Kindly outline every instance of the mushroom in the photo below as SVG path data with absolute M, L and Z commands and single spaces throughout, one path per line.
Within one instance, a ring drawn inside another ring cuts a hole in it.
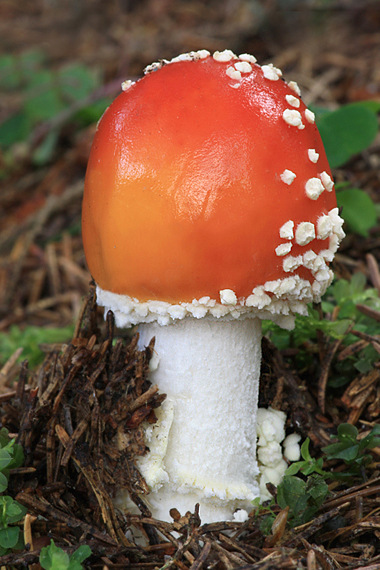
M 85 253 L 89 269 L 97 284 L 98 303 L 114 313 L 117 327 L 138 326 L 141 348 L 155 336 L 155 356 L 151 363 L 151 378 L 168 397 L 158 414 L 158 423 L 147 431 L 148 452 L 139 465 L 151 490 L 148 501 L 154 517 L 168 520 L 172 506 L 184 513 L 199 503 L 203 522 L 231 519 L 236 509 L 249 509 L 252 500 L 260 494 L 256 453 L 256 420 L 261 353 L 261 319 L 270 319 L 288 330 L 294 326 L 295 313 L 306 315 L 308 302 L 318 302 L 334 276 L 328 266 L 344 234 L 336 203 L 330 169 L 312 112 L 303 104 L 297 83 L 283 81 L 280 70 L 270 64 L 259 66 L 252 55 L 202 50 L 150 65 L 142 79 L 123 83 L 123 91 L 103 115 L 94 139 L 86 175 L 82 222 Z

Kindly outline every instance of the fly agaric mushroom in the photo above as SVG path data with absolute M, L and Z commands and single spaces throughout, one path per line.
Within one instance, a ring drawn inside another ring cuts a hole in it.
M 319 300 L 334 276 L 328 266 L 344 234 L 338 212 L 329 166 L 313 115 L 302 102 L 297 84 L 281 80 L 281 72 L 272 65 L 259 66 L 253 56 L 202 50 L 150 65 L 141 81 L 123 83 L 123 91 L 105 113 L 98 126 L 88 164 L 83 205 L 83 241 L 89 269 L 97 284 L 97 303 L 113 311 L 118 327 L 138 326 L 141 347 L 146 346 L 154 335 L 156 356 L 150 376 L 168 397 L 150 434 L 149 451 L 140 466 L 151 490 L 148 500 L 155 517 L 169 520 L 169 509 L 176 506 L 183 514 L 199 502 L 202 521 L 227 520 L 236 509 L 249 507 L 250 501 L 259 495 L 256 454 L 256 417 L 261 354 L 261 319 L 270 319 L 285 328 L 292 328 L 295 313 L 307 314 L 306 303 Z

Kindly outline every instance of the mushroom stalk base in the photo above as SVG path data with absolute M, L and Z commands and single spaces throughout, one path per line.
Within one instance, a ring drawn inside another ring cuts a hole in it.
M 235 509 L 250 509 L 252 500 L 259 495 L 257 480 L 258 470 L 256 459 L 256 418 L 261 356 L 261 322 L 258 318 L 232 319 L 228 320 L 205 317 L 201 319 L 189 318 L 164 326 L 154 323 L 139 325 L 140 349 L 148 345 L 152 337 L 156 337 L 155 354 L 152 360 L 151 381 L 158 384 L 161 393 L 167 393 L 167 398 L 158 414 L 158 423 L 148 432 L 147 445 L 150 450 L 140 463 L 140 468 L 151 490 L 147 499 L 153 515 L 162 520 L 171 520 L 169 510 L 175 506 L 183 516 L 187 510 L 194 511 L 195 503 L 200 503 L 200 515 L 203 522 L 232 519 Z

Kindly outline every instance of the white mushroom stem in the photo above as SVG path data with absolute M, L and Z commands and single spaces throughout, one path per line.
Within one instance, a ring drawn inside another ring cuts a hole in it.
M 258 470 L 256 456 L 256 419 L 261 356 L 261 321 L 257 318 L 221 319 L 205 317 L 200 319 L 188 318 L 163 326 L 155 322 L 138 325 L 140 349 L 148 345 L 152 337 L 156 337 L 155 356 L 152 360 L 151 380 L 158 385 L 161 392 L 167 394 L 167 399 L 159 413 L 159 422 L 151 429 L 148 444 L 150 451 L 142 460 L 139 466 L 151 490 L 147 500 L 154 516 L 162 520 L 171 520 L 169 510 L 175 506 L 182 514 L 194 510 L 195 503 L 200 503 L 200 515 L 203 522 L 232 519 L 235 509 L 251 509 L 251 500 L 260 495 L 257 480 Z

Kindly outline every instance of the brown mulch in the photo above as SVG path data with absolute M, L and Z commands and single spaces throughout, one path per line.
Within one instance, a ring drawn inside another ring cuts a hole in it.
M 348 489 L 331 489 L 331 495 L 311 522 L 291 530 L 286 527 L 287 511 L 274 507 L 277 517 L 268 537 L 260 531 L 262 513 L 243 523 L 225 522 L 202 525 L 197 511 L 181 515 L 173 508 L 173 523 L 167 523 L 151 518 L 146 484 L 135 466 L 135 458 L 145 453 L 142 421 L 155 422 L 155 410 L 165 398 L 146 377 L 154 343 L 141 352 L 136 349 L 136 337 L 114 342 L 113 317 L 108 313 L 106 325 L 101 324 L 92 287 L 83 304 L 72 341 L 64 346 L 52 346 L 39 371 L 29 372 L 24 362 L 17 383 L 0 397 L 2 425 L 7 427 L 24 449 L 26 463 L 12 473 L 7 492 L 28 508 L 28 516 L 23 523 L 24 534 L 30 541 L 26 552 L 9 554 L 0 558 L 0 564 L 20 568 L 38 562 L 40 548 L 52 538 L 70 553 L 80 544 L 88 544 L 92 549 L 91 568 L 189 568 L 193 570 L 212 565 L 230 570 L 243 567 L 248 569 L 287 568 L 380 568 L 380 521 L 379 510 L 380 474 L 376 461 L 368 471 L 369 479 Z M 318 390 L 314 398 L 295 371 L 291 371 L 280 352 L 265 340 L 261 399 L 269 398 L 272 405 L 289 410 L 288 423 L 299 426 L 302 417 L 302 435 L 310 437 L 316 450 L 330 441 L 329 434 L 333 424 L 318 411 Z M 349 385 L 341 402 L 340 418 L 355 409 L 355 394 L 366 392 L 365 404 L 373 404 L 372 386 L 379 386 L 380 372 L 375 368 L 371 374 L 359 376 Z M 113 504 L 116 489 L 126 489 L 141 515 L 118 511 Z M 136 544 L 133 537 L 138 535 L 142 537 Z
M 136 349 L 137 337 L 114 340 L 113 313 L 108 314 L 105 326 L 97 310 L 94 291 L 92 287 L 81 308 L 72 342 L 51 348 L 38 371 L 29 371 L 24 361 L 17 382 L 0 396 L 0 414 L 2 423 L 24 448 L 25 464 L 11 474 L 8 493 L 28 508 L 28 515 L 21 524 L 28 543 L 26 552 L 8 554 L 0 558 L 2 566 L 21 568 L 38 562 L 40 548 L 52 538 L 68 552 L 73 552 L 79 544 L 88 544 L 92 551 L 90 568 L 174 568 L 198 570 L 202 567 L 261 569 L 367 568 L 373 570 L 380 567 L 380 473 L 376 459 L 380 454 L 380 449 L 373 449 L 374 461 L 367 470 L 368 480 L 345 488 L 332 483 L 330 496 L 311 522 L 290 530 L 286 525 L 288 509 L 271 508 L 277 515 L 268 537 L 259 529 L 265 512 L 252 513 L 247 523 L 223 522 L 202 525 L 196 506 L 194 513 L 178 513 L 173 505 L 171 524 L 151 518 L 146 484 L 135 465 L 135 458 L 145 453 L 143 421 L 154 422 L 156 409 L 165 398 L 146 378 L 154 341 L 143 352 Z M 288 423 L 310 438 L 316 451 L 331 440 L 329 435 L 334 425 L 318 408 L 319 390 L 313 394 L 276 348 L 265 339 L 261 401 L 288 411 Z M 376 367 L 370 374 L 358 376 L 347 388 L 339 404 L 339 421 L 346 421 L 357 408 L 355 395 L 365 393 L 360 413 L 367 417 L 371 406 L 375 420 L 380 411 L 374 403 L 379 390 L 380 371 Z M 117 489 L 125 489 L 141 514 L 122 512 L 115 508 L 113 501 Z M 328 350 L 321 374 L 330 361 Z M 4 374 L 3 387 L 9 382 Z

